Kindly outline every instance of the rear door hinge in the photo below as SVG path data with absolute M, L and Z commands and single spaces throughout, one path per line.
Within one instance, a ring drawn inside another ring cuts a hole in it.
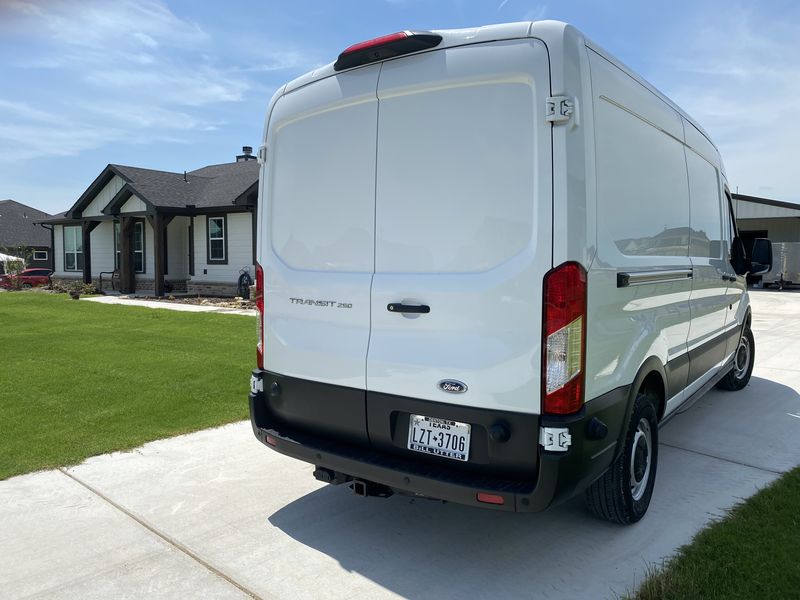
M 260 146 L 257 156 L 258 162 L 263 165 L 266 161 L 267 155 L 267 147 L 265 143 L 264 145 Z
M 552 96 L 546 98 L 546 109 L 545 116 L 547 122 L 556 123 L 565 123 L 569 120 L 574 111 L 574 103 L 573 99 L 567 96 Z

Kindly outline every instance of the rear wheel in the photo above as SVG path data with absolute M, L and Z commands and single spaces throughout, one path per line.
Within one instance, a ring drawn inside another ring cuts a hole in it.
M 717 383 L 717 387 L 724 390 L 733 391 L 737 391 L 744 388 L 750 380 L 754 364 L 755 350 L 754 336 L 749 328 L 743 332 L 736 351 L 733 358 L 733 368 Z
M 23 283 L 22 285 L 21 283 L 21 288 L 24 289 L 28 289 L 32 288 L 32 285 L 29 283 Z
M 623 452 L 611 465 L 605 474 L 585 491 L 586 506 L 598 517 L 620 524 L 631 524 L 641 519 L 647 511 L 653 491 L 657 467 L 658 445 L 658 426 L 655 405 L 655 395 L 643 390 L 636 397 L 632 416 L 628 426 Z

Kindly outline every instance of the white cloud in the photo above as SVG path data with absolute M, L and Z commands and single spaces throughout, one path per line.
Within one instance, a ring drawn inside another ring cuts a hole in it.
M 800 129 L 797 99 L 800 95 L 800 40 L 795 29 L 777 19 L 767 19 L 763 14 L 732 6 L 725 11 L 717 13 L 714 19 L 698 19 L 707 25 L 684 31 L 682 36 L 673 36 L 670 48 L 661 48 L 661 59 L 656 80 L 665 93 L 697 120 L 709 133 L 720 149 L 731 187 L 745 194 L 760 195 L 791 201 L 800 201 L 795 165 Z
M 0 139 L 7 143 L 0 143 L 0 162 L 12 163 L 49 156 L 71 156 L 99 146 L 108 141 L 121 139 L 124 135 L 123 131 L 115 128 L 100 126 L 87 127 L 85 124 L 64 121 L 44 127 L 38 124 L 31 124 L 7 122 L 0 122 Z
M 241 72 L 269 72 L 286 70 L 290 69 L 307 68 L 312 65 L 307 56 L 297 51 L 287 50 L 275 50 L 277 51 L 256 52 L 250 57 L 250 65 L 237 69 Z
M 59 121 L 59 117 L 52 113 L 35 108 L 24 102 L 16 102 L 5 100 L 0 97 L 0 111 L 1 111 L 32 121 L 43 123 L 53 123 Z
M 7 3 L 7 8 L 18 13 L 26 15 L 39 16 L 43 15 L 42 9 L 35 4 L 31 2 L 12 0 Z
M 139 41 L 141 44 L 149 48 L 155 48 L 159 45 L 157 41 L 149 35 L 145 33 L 141 32 L 136 32 L 132 34 L 132 37 Z
M 113 51 L 121 46 L 144 44 L 153 47 L 164 42 L 178 46 L 210 40 L 209 36 L 195 23 L 178 17 L 161 2 L 154 0 L 117 0 L 113 2 L 100 2 L 96 1 L 78 2 L 67 0 L 31 0 L 26 2 L 12 2 L 7 7 L 20 15 L 35 18 L 37 26 L 43 29 L 50 38 L 68 45 L 109 49 Z
M 241 37 L 214 38 L 196 23 L 175 14 L 160 0 L 71 1 L 63 0 L 0 0 L 0 39 L 15 37 L 26 44 L 26 51 L 11 55 L 0 67 L 0 78 L 3 70 L 42 69 L 40 83 L 31 83 L 24 91 L 5 86 L 0 95 L 0 139 L 7 141 L 0 150 L 0 162 L 12 163 L 45 156 L 68 156 L 123 140 L 135 143 L 162 141 L 183 142 L 190 132 L 209 132 L 220 128 L 219 109 L 222 105 L 242 102 L 247 94 L 264 87 L 262 73 L 303 68 L 304 56 L 288 46 L 272 52 L 260 42 L 243 51 Z
M 544 4 L 533 7 L 524 13 L 522 21 L 534 21 L 541 20 L 547 15 L 548 6 Z
M 249 84 L 243 79 L 227 76 L 219 70 L 205 67 L 196 70 L 173 67 L 163 68 L 159 70 L 134 70 L 130 69 L 123 71 L 103 70 L 90 73 L 85 76 L 85 80 L 106 91 L 117 91 L 125 94 L 129 99 L 150 96 L 157 90 L 159 102 L 164 105 L 183 106 L 198 106 L 211 103 L 240 101 Z

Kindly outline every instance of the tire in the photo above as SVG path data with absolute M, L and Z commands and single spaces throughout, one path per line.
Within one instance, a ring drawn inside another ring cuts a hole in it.
M 733 368 L 716 384 L 719 389 L 730 391 L 737 391 L 742 389 L 749 383 L 754 365 L 755 353 L 755 344 L 752 332 L 748 327 L 741 336 L 739 344 L 734 355 L 734 363 Z
M 32 287 L 33 286 L 29 283 L 23 283 L 22 285 L 21 283 L 21 288 L 24 289 L 31 289 Z
M 653 395 L 640 390 L 635 401 L 632 416 L 627 428 L 623 452 L 610 466 L 604 475 L 590 486 L 585 493 L 586 505 L 591 512 L 600 518 L 623 525 L 631 524 L 640 520 L 646 513 L 652 496 L 657 469 L 658 447 L 658 422 Z

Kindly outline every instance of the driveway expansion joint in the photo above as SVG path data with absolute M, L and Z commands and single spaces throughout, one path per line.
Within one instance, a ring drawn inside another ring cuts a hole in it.
M 686 448 L 665 442 L 662 441 L 658 444 L 675 449 L 703 456 L 736 465 L 742 466 L 777 475 L 784 475 L 787 471 L 769 468 L 722 457 L 709 453 L 697 450 Z
M 201 557 L 185 545 L 155 527 L 139 516 L 113 500 L 89 484 L 69 472 L 64 468 L 58 468 L 57 470 L 91 493 L 122 513 L 177 550 L 190 558 L 212 573 L 255 600 L 264 600 L 264 597 L 259 595 L 247 588 Z

